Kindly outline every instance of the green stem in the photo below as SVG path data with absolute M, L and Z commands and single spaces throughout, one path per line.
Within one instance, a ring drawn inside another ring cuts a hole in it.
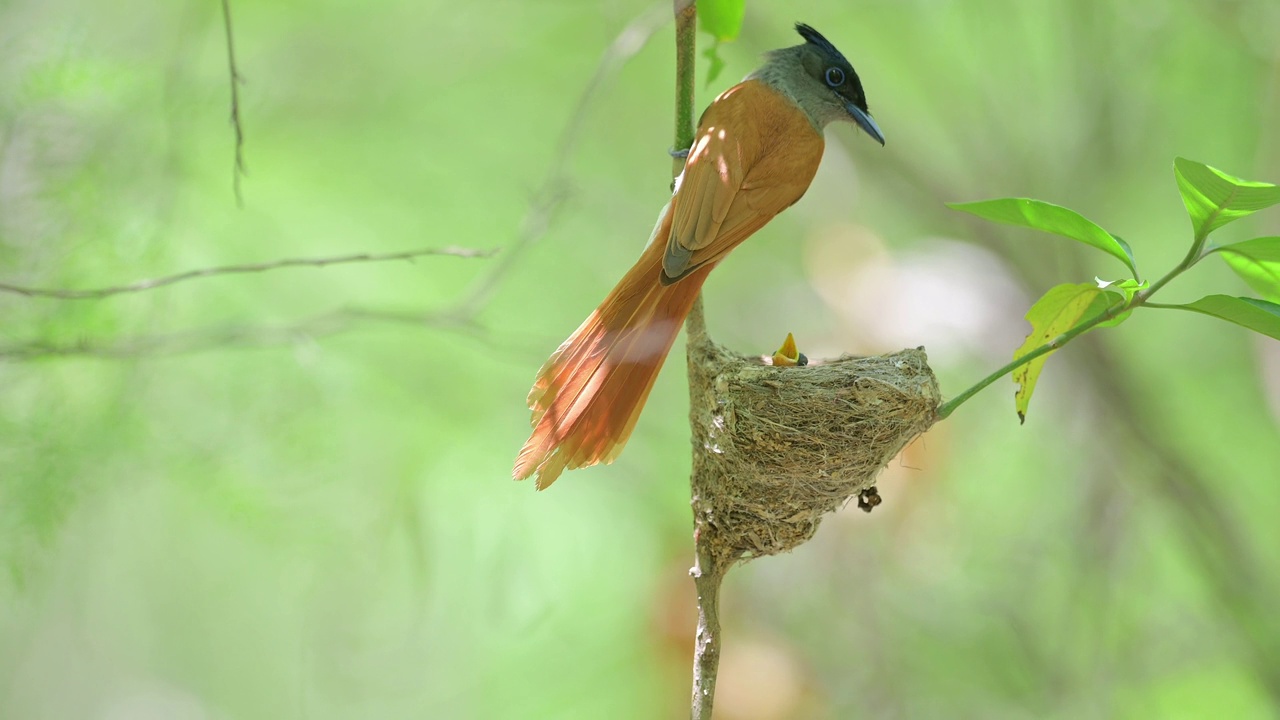
M 705 534 L 694 531 L 696 563 L 693 572 L 698 604 L 698 620 L 695 642 L 690 718 L 694 720 L 711 720 L 717 679 L 721 645 L 718 600 L 721 583 L 730 565 L 720 566 L 705 545 Z M 692 146 L 695 131 L 694 96 L 696 78 L 695 67 L 696 19 L 696 0 L 672 0 L 676 23 L 676 78 L 675 149 L 682 150 Z M 696 344 L 708 344 L 700 294 L 687 318 L 688 352 L 693 353 Z M 676 158 L 673 167 L 673 177 L 683 171 L 684 158 Z
M 1135 294 L 1128 302 L 1118 304 L 1072 328 L 1048 342 L 1015 359 L 978 382 L 955 397 L 939 406 L 936 414 L 940 420 L 948 417 L 962 404 L 997 380 L 1035 359 L 1057 350 L 1076 337 L 1125 312 L 1144 305 L 1159 307 L 1157 303 L 1148 303 L 1151 296 L 1174 278 L 1193 266 L 1205 255 L 1203 251 L 1204 239 L 1197 237 L 1189 252 L 1177 266 L 1146 289 Z
M 1147 299 L 1171 280 L 1194 265 L 1207 254 L 1203 250 L 1205 239 L 1197 236 L 1189 252 L 1176 267 L 1145 290 L 1137 293 L 1131 306 L 1135 307 L 1145 303 Z
M 1127 304 L 1121 303 L 1082 323 L 1002 367 L 939 407 L 937 413 L 939 419 L 945 419 L 957 408 L 973 396 L 1000 378 L 1035 359 L 1058 349 L 1079 335 L 1133 307 L 1132 303 Z
M 696 129 L 694 102 L 696 82 L 696 47 L 697 13 L 696 0 L 673 0 L 673 10 L 676 22 L 676 96 L 674 142 L 674 150 L 686 150 L 692 146 Z M 704 337 L 706 333 L 700 293 L 686 319 L 686 328 L 689 338 Z M 674 190 L 674 178 L 684 170 L 685 158 L 677 157 L 673 160 L 672 179 L 672 190 Z
M 676 20 L 676 42 L 678 50 L 676 60 L 676 110 L 674 147 L 677 151 L 690 148 L 693 142 L 695 130 L 694 105 L 694 96 L 696 81 L 695 65 L 696 21 L 696 0 L 673 0 L 673 9 Z M 683 169 L 684 158 L 675 158 L 673 174 L 677 174 Z

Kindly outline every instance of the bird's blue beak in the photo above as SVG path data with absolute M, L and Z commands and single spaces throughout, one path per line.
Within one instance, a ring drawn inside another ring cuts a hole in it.
M 885 143 L 884 135 L 873 118 L 865 111 L 853 104 L 846 102 L 845 107 L 857 125 L 883 146 Z

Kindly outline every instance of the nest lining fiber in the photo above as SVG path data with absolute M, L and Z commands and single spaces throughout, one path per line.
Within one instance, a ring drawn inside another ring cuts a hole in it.
M 691 334 L 688 351 L 693 439 L 693 507 L 699 543 L 725 566 L 737 561 L 789 551 L 813 536 L 823 516 L 874 485 L 875 477 L 900 450 L 935 423 L 940 394 L 922 347 L 874 357 L 844 357 L 802 367 L 771 367 L 758 358 L 730 352 L 705 337 Z

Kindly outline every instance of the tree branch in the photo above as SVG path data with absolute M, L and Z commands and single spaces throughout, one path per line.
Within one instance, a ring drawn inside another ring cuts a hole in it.
M 697 593 L 698 620 L 695 638 L 691 707 L 691 720 L 710 720 L 712 716 L 720 655 L 719 591 L 725 574 L 732 563 L 719 563 L 706 542 L 695 510 L 695 564 L 690 571 Z M 694 138 L 694 114 L 696 31 L 697 23 L 696 0 L 673 0 L 673 10 L 676 21 L 676 93 L 674 147 L 677 151 L 690 149 Z M 694 348 L 694 338 L 705 338 L 706 329 L 700 293 L 686 320 L 687 344 Z M 673 163 L 673 177 L 683 171 L 684 159 L 678 156 Z M 691 368 L 689 380 L 692 388 L 693 377 Z
M 720 655 L 720 624 L 718 610 L 718 595 L 727 568 L 717 563 L 711 553 L 705 552 L 701 544 L 695 539 L 698 550 L 695 566 L 689 571 L 693 577 L 697 594 L 698 612 L 698 622 L 695 640 L 695 651 L 693 673 L 693 692 L 690 717 L 694 720 L 711 720 L 718 672 L 718 663 Z
M 234 39 L 229 0 L 222 0 L 221 4 L 226 37 L 230 83 L 230 121 L 233 127 L 235 142 L 233 173 L 233 188 L 238 208 L 244 207 L 241 185 L 241 177 L 247 173 L 243 156 L 244 134 L 241 120 L 238 87 L 244 81 L 238 70 L 234 50 Z
M 69 342 L 31 342 L 0 347 L 0 360 L 27 361 L 65 357 L 92 357 L 106 359 L 120 359 L 161 355 L 170 356 L 230 347 L 271 347 L 331 336 L 352 330 L 369 321 L 393 324 L 440 328 L 463 332 L 481 339 L 485 332 L 476 324 L 445 314 L 344 308 L 285 325 L 232 325 L 189 331 L 118 338 L 103 342 L 82 339 Z
M 696 0 L 673 0 L 677 24 L 676 41 L 677 45 L 676 64 L 676 107 L 674 148 L 679 151 L 687 151 L 692 146 L 695 130 L 694 116 L 696 41 Z M 705 322 L 700 291 L 685 322 L 687 336 L 705 335 Z M 673 176 L 679 175 L 683 170 L 684 158 L 678 157 L 674 161 Z
M 673 0 L 677 26 L 676 33 L 677 54 L 676 59 L 676 107 L 674 148 L 678 151 L 690 149 L 694 138 L 694 98 L 696 77 L 695 66 L 696 34 L 696 0 Z M 682 172 L 684 159 L 677 157 L 674 162 L 673 176 Z
M 329 265 L 406 260 L 427 256 L 447 256 L 475 258 L 492 256 L 497 250 L 480 250 L 452 247 L 440 248 L 428 248 L 394 253 L 380 254 L 361 253 L 334 257 L 285 259 L 259 264 L 242 264 L 200 269 L 136 282 L 128 285 L 81 290 L 34 288 L 0 282 L 0 291 L 31 297 L 70 300 L 98 299 L 120 294 L 145 291 L 193 279 L 223 275 L 257 273 L 288 267 L 324 267 Z
M 638 16 L 622 30 L 607 49 L 560 136 L 552 164 L 525 217 L 515 243 L 508 248 L 490 274 L 477 283 L 473 291 L 447 311 L 404 312 L 346 309 L 326 313 L 285 326 L 231 326 L 178 333 L 119 338 L 103 342 L 79 341 L 64 343 L 38 342 L 0 346 L 0 360 L 16 361 L 71 356 L 114 358 L 190 353 L 229 345 L 245 347 L 278 345 L 347 331 L 371 320 L 468 331 L 478 338 L 484 333 L 474 321 L 523 252 L 544 235 L 554 216 L 569 194 L 569 163 L 588 111 L 621 67 L 643 47 L 656 31 L 671 20 L 664 2 Z M 332 263 L 406 259 L 421 255 L 454 255 L 462 257 L 487 257 L 494 252 L 447 248 L 377 256 L 344 256 L 340 258 L 288 260 L 271 263 L 199 270 L 123 286 L 86 290 L 70 290 L 35 288 L 0 283 L 0 291 L 35 297 L 86 299 L 150 289 L 197 277 L 222 274 L 255 272 L 286 266 L 321 266 Z M 231 116 L 236 138 L 236 194 L 239 202 L 239 175 L 244 172 L 242 127 L 240 122 L 238 84 L 243 81 L 235 60 L 229 0 L 221 0 L 227 38 L 228 62 L 232 85 Z

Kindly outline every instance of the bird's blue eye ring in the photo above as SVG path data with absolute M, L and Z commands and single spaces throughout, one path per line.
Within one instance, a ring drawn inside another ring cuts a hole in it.
M 842 85 L 845 81 L 845 74 L 841 68 L 832 66 L 825 71 L 825 79 L 828 85 L 833 88 Z

